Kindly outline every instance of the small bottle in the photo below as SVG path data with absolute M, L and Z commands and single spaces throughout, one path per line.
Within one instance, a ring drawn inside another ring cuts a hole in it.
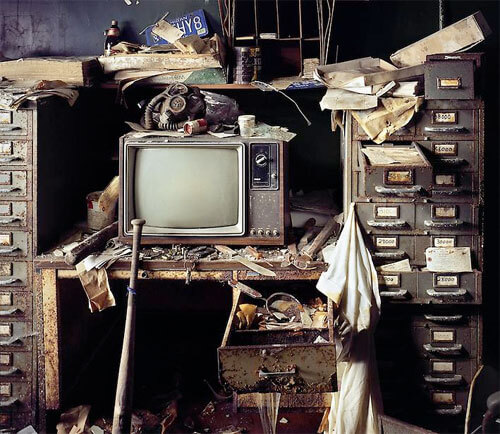
M 111 25 L 104 33 L 106 37 L 104 45 L 104 52 L 106 56 L 111 55 L 111 47 L 119 43 L 120 41 L 120 31 L 117 20 L 112 20 Z

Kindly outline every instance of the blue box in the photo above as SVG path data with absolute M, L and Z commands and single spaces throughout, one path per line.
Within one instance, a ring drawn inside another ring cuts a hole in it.
M 196 34 L 201 37 L 207 36 L 209 32 L 207 23 L 203 9 L 199 9 L 177 18 L 164 20 L 166 21 L 184 32 L 184 37 Z M 152 32 L 153 25 L 146 27 L 145 32 L 147 44 L 149 46 L 167 44 L 170 43 Z

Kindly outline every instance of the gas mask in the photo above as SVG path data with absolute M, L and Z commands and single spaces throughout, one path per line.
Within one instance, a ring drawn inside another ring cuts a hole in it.
M 204 97 L 200 92 L 199 88 L 195 87 L 191 87 L 179 82 L 174 82 L 168 86 L 165 90 L 153 98 L 146 106 L 141 123 L 143 127 L 149 130 L 157 129 L 162 130 L 175 130 L 181 127 L 185 121 L 202 118 L 205 113 L 205 104 Z

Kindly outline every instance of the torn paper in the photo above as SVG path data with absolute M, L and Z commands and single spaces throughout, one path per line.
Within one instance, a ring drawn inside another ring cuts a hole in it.
M 361 149 L 362 153 L 368 158 L 370 165 L 374 166 L 379 165 L 393 165 L 416 166 L 426 165 L 425 161 L 415 147 L 391 147 L 371 146 L 367 146 Z
M 92 313 L 101 311 L 105 309 L 116 305 L 115 299 L 110 289 L 106 268 L 96 269 L 92 269 L 88 271 L 85 270 L 83 263 L 78 263 L 77 268 L 78 275 L 89 301 L 89 308 Z
M 434 272 L 471 272 L 472 270 L 470 247 L 438 248 L 434 247 L 430 247 L 425 250 L 426 258 L 426 265 L 428 270 Z
M 271 126 L 265 123 L 259 122 L 254 129 L 254 136 L 276 140 L 281 140 L 289 142 L 297 135 L 286 128 L 278 126 Z
M 417 97 L 409 97 L 405 98 L 380 98 L 381 104 L 377 109 L 364 111 L 352 111 L 352 115 L 357 121 L 366 133 L 375 143 L 379 144 L 385 141 L 387 137 L 404 126 L 408 124 L 423 103 L 423 98 Z
M 168 42 L 173 43 L 184 36 L 184 32 L 167 22 L 162 19 L 153 26 L 152 32 Z
M 85 432 L 85 427 L 90 409 L 91 407 L 88 405 L 81 405 L 71 409 L 66 412 L 62 413 L 60 417 L 60 422 L 56 425 L 57 434 L 79 434 Z
M 328 88 L 320 103 L 321 110 L 329 109 L 330 110 L 351 110 L 349 109 L 363 110 L 377 107 L 378 101 L 378 97 L 374 95 L 367 95 L 351 92 L 347 90 Z
M 393 263 L 387 264 L 377 267 L 378 272 L 379 271 L 390 272 L 410 272 L 412 271 L 409 259 L 403 259 L 405 260 L 398 261 Z

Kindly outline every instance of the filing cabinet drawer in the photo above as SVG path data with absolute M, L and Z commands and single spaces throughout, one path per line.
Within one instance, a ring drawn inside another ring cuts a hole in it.
M 400 139 L 404 137 L 410 137 L 415 135 L 415 125 L 412 119 L 409 123 L 396 131 L 385 140 L 387 141 L 396 140 Z M 359 124 L 353 117 L 352 119 L 353 130 L 353 135 L 354 139 L 359 140 L 369 140 L 369 136 L 367 134 Z
M 31 412 L 26 412 L 22 413 L 13 409 L 9 410 L 8 408 L 0 408 L 0 429 L 10 432 L 12 431 L 17 432 L 20 430 L 33 423 L 32 416 Z
M 425 91 L 425 98 L 428 100 L 439 100 L 444 99 L 467 100 L 474 99 L 474 62 L 471 60 L 451 60 L 447 59 L 446 61 L 436 60 L 427 61 L 424 65 Z
M 456 201 L 462 198 L 469 199 L 474 195 L 479 194 L 479 174 L 476 172 L 470 172 L 446 170 L 435 170 L 433 174 L 432 198 L 436 200 L 451 201 Z
M 417 273 L 413 272 L 379 272 L 378 274 L 379 288 L 381 299 L 389 301 L 414 301 L 417 297 L 417 283 Z
M 479 151 L 476 145 L 477 142 L 472 140 L 466 141 L 451 140 L 445 141 L 430 140 L 428 141 L 417 141 L 418 145 L 423 149 L 435 169 L 460 170 L 479 171 Z
M 457 234 L 461 233 L 476 234 L 479 232 L 479 218 L 478 205 L 469 203 L 449 203 L 429 202 L 427 203 L 417 204 L 415 220 L 416 222 L 416 229 L 431 234 Z
M 420 299 L 435 303 L 461 303 L 465 302 L 474 303 L 480 303 L 482 299 L 481 286 L 482 274 L 476 271 L 472 272 L 456 273 L 434 273 L 426 271 L 420 271 L 418 274 L 418 294 Z
M 32 347 L 33 331 L 31 322 L 17 321 L 0 320 L 0 351 L 5 352 L 9 350 L 21 350 L 31 351 Z
M 31 263 L 16 261 L 0 261 L 0 290 L 4 291 L 11 287 L 18 289 L 25 287 L 30 286 L 31 267 Z
M 21 379 L 32 379 L 33 363 L 33 356 L 31 352 L 27 351 L 5 351 L 0 348 L 0 383 L 4 378 L 9 378 L 15 381 Z
M 30 171 L 6 170 L 0 170 L 0 200 L 5 200 L 11 198 L 18 198 L 31 199 L 31 185 L 32 175 Z
M 13 257 L 18 257 L 31 258 L 32 254 L 31 243 L 31 233 L 23 231 L 5 231 L 0 228 L 0 258 Z
M 28 110 L 8 111 L 10 110 L 0 110 L 0 140 L 4 137 L 15 136 L 24 136 L 31 135 L 31 122 L 32 112 Z
M 426 393 L 430 406 L 430 410 L 434 415 L 442 417 L 464 417 L 467 407 L 468 390 L 460 389 L 456 390 L 452 390 L 441 388 L 432 388 L 426 389 Z
M 435 359 L 424 360 L 420 360 L 423 383 L 431 387 L 450 388 L 469 386 L 477 370 L 477 363 L 476 359 L 453 359 L 433 358 Z
M 2 139 L 0 134 L 0 166 L 6 166 L 31 165 L 32 157 L 32 142 L 23 140 L 8 140 Z
M 4 227 L 27 227 L 29 221 L 31 226 L 31 202 L 19 201 L 0 201 L 0 231 Z
M 415 264 L 425 266 L 426 264 L 425 250 L 429 247 L 451 248 L 456 247 L 469 247 L 471 250 L 471 256 L 473 268 L 482 269 L 482 236 L 478 235 L 435 235 L 431 236 L 418 236 L 414 237 L 415 243 Z
M 407 233 L 415 230 L 415 211 L 414 204 L 410 203 L 370 203 L 356 202 L 356 209 L 360 224 L 365 230 L 369 234 Z
M 31 383 L 24 381 L 9 381 L 9 379 L 4 379 L 0 378 L 0 408 L 6 408 L 13 407 L 17 411 L 27 411 L 31 409 L 32 405 L 32 398 Z
M 409 259 L 411 263 L 415 263 L 415 241 L 416 237 L 411 235 L 380 234 L 380 235 L 371 235 L 368 245 L 369 245 L 374 262 L 378 264 L 398 261 L 405 259 Z M 424 264 L 425 262 L 425 254 L 424 256 Z
M 416 135 L 421 136 L 428 137 L 432 139 L 474 139 L 476 131 L 476 126 L 475 111 L 471 109 L 440 108 L 434 109 L 426 109 L 421 111 L 420 114 L 416 114 L 419 118 L 416 122 Z
M 32 317 L 32 300 L 31 293 L 25 292 L 11 291 L 0 289 L 0 321 L 5 318 L 21 318 L 30 320 Z

